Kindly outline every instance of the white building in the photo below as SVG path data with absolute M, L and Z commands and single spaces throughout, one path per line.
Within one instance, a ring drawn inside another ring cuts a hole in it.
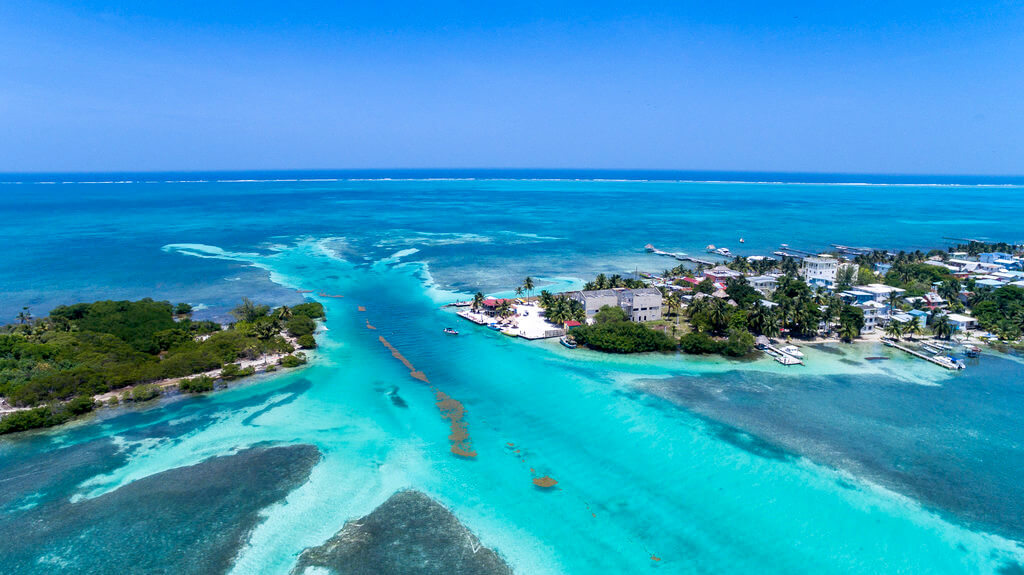
M 592 318 L 603 306 L 619 307 L 624 310 L 631 321 L 637 322 L 658 320 L 662 318 L 662 310 L 663 298 L 661 292 L 657 288 L 648 287 L 636 289 L 628 289 L 624 288 L 600 290 L 577 291 L 569 294 L 570 299 L 580 302 L 583 306 L 588 319 Z
M 746 278 L 749 285 L 755 289 L 762 293 L 768 293 L 773 291 L 777 288 L 778 282 L 778 277 L 773 275 L 765 275 L 761 276 L 752 276 Z
M 863 303 L 853 305 L 862 310 L 864 315 L 864 324 L 861 329 L 862 334 L 872 333 L 881 322 L 883 315 L 883 311 L 887 306 L 875 301 L 870 301 Z
M 856 264 L 844 263 L 833 256 L 828 254 L 821 254 L 817 256 L 804 257 L 801 263 L 801 274 L 808 284 L 817 285 L 824 285 L 831 288 L 835 283 L 838 272 L 841 267 L 852 266 L 856 269 Z
M 836 258 L 830 255 L 824 254 L 823 255 L 811 257 L 805 257 L 801 263 L 801 274 L 808 283 L 822 283 L 826 285 L 830 285 L 835 282 L 839 262 Z
M 874 297 L 874 301 L 885 304 L 888 303 L 889 298 L 889 294 L 894 292 L 900 297 L 906 290 L 899 288 L 882 284 L 875 283 L 856 287 L 858 291 L 866 292 L 872 294 Z
M 958 314 L 947 314 L 947 318 L 951 326 L 957 331 L 963 331 L 977 328 L 977 320 L 974 318 L 969 316 Z

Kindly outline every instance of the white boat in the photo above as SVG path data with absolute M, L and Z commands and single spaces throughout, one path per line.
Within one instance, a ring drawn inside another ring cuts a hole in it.
M 793 345 L 788 345 L 781 348 L 780 349 L 781 352 L 787 355 L 800 359 L 804 358 L 804 355 L 797 346 Z
M 714 253 L 725 257 L 731 257 L 732 255 L 731 251 L 727 248 L 723 247 L 724 248 L 719 248 L 714 250 Z
M 577 348 L 577 344 L 569 339 L 565 336 L 560 337 L 560 344 L 567 348 L 572 349 Z

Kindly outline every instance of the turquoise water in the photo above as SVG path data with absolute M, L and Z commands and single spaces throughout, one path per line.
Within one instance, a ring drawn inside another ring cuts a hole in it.
M 109 411 L 62 429 L 0 440 L 0 553 L 26 574 L 79 567 L 100 548 L 115 560 L 124 541 L 136 542 L 137 501 L 117 495 L 134 482 L 157 486 L 146 504 L 160 507 L 162 473 L 253 446 L 313 444 L 321 456 L 306 476 L 296 469 L 258 509 L 208 493 L 202 501 L 253 529 L 230 556 L 235 573 L 288 572 L 300 552 L 333 536 L 348 519 L 365 515 L 399 489 L 414 486 L 442 502 L 520 573 L 732 572 L 737 573 L 1011 573 L 1024 561 L 1021 487 L 1019 360 L 988 354 L 960 375 L 898 356 L 881 363 L 863 359 L 889 352 L 867 346 L 812 349 L 801 375 L 770 361 L 740 362 L 672 356 L 616 357 L 563 348 L 551 342 L 522 342 L 462 323 L 457 339 L 439 331 L 457 320 L 439 305 L 477 290 L 504 292 L 528 273 L 566 287 L 599 271 L 658 270 L 665 264 L 642 251 L 648 240 L 667 249 L 695 250 L 707 243 L 739 247 L 731 238 L 742 235 L 750 252 L 784 242 L 813 249 L 834 243 L 912 248 L 940 244 L 942 235 L 1006 237 L 1015 229 L 1001 218 L 969 220 L 959 211 L 956 231 L 934 221 L 947 207 L 987 201 L 991 213 L 1020 208 L 1006 188 L 919 188 L 718 184 L 477 181 L 68 185 L 3 195 L 2 215 L 14 225 L 4 236 L 14 255 L 2 263 L 4 305 L 18 309 L 28 294 L 40 311 L 57 300 L 89 299 L 109 288 L 117 298 L 150 294 L 203 305 L 215 317 L 245 291 L 277 304 L 298 300 L 297 288 L 346 296 L 322 299 L 329 316 L 314 363 L 301 371 L 262 377 L 205 398 L 171 398 L 154 408 Z M 438 388 L 463 403 L 476 459 L 454 457 L 430 387 L 416 378 L 381 344 L 382 335 Z M 97 500 L 113 518 L 82 538 L 70 527 L 59 535 L 19 537 L 26 525 L 83 523 Z M 143 542 L 170 562 L 189 529 L 201 530 L 207 514 L 170 532 L 151 525 Z M 545 474 L 558 480 L 557 490 L 541 491 L 530 480 Z M 257 494 L 265 477 L 238 475 Z M 905 196 L 891 213 L 879 204 L 895 195 Z M 892 230 L 898 219 L 925 221 Z

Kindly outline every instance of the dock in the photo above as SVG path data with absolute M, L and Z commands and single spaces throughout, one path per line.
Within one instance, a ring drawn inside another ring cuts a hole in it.
M 697 258 L 684 253 L 675 253 L 663 251 L 656 248 L 650 244 L 646 244 L 645 249 L 649 252 L 653 253 L 656 255 L 671 257 L 677 260 L 694 263 L 711 267 L 717 265 L 717 262 Z
M 966 366 L 947 357 L 933 356 L 929 356 L 918 351 L 899 344 L 895 341 L 889 338 L 883 338 L 884 345 L 895 348 L 940 366 L 947 369 L 954 370 L 964 369 Z
M 778 362 L 784 365 L 804 365 L 803 360 L 785 352 L 771 344 L 767 337 L 760 335 L 757 339 L 757 347 L 762 350 Z

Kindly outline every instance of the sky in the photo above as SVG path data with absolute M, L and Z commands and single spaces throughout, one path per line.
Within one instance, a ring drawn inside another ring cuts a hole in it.
M 901 1 L 821 2 L 471 2 L 144 2 L 0 0 L 0 172 L 58 172 L 409 168 L 549 168 L 1024 175 L 1024 2 Z

